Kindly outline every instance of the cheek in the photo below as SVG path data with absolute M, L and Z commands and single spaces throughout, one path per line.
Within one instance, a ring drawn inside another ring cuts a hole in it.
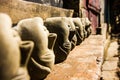
M 63 40 L 64 42 L 68 40 L 69 38 L 69 31 L 65 31 L 67 32 L 64 32 L 60 35 L 62 35 L 61 39 L 63 36 Z

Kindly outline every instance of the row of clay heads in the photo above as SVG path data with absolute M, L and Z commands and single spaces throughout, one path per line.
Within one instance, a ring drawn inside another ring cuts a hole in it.
M 10 17 L 6 15 L 1 13 L 0 16 L 0 28 L 1 26 L 0 33 L 0 38 L 1 36 L 0 42 L 1 46 L 0 44 L 0 69 L 1 69 L 0 76 L 1 80 L 31 80 L 41 80 L 45 78 L 51 71 L 55 63 L 59 63 L 64 61 L 67 57 L 71 50 L 74 49 L 75 46 L 80 44 L 85 38 L 89 36 L 91 32 L 90 27 L 90 21 L 86 18 L 83 19 L 79 18 L 58 17 L 47 18 L 44 22 L 42 19 L 43 18 L 38 17 L 30 18 L 19 21 L 17 25 L 15 27 L 11 27 L 12 23 Z

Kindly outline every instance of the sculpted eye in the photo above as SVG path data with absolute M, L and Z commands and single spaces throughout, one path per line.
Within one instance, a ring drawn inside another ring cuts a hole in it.
M 70 28 L 70 25 L 67 26 Z

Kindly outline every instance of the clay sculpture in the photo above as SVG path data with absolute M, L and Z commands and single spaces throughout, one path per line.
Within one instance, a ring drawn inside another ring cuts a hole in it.
M 91 24 L 90 20 L 86 17 L 85 18 L 81 18 L 81 21 L 84 26 L 84 28 L 85 38 L 89 37 L 89 36 L 91 33 Z
M 84 34 L 85 34 L 84 31 L 84 26 L 81 21 L 80 18 L 76 17 L 78 18 L 72 18 L 75 25 L 76 31 L 77 41 L 76 45 L 80 45 L 80 42 L 81 44 L 84 39 L 85 39 Z
M 20 66 L 20 51 L 18 46 L 19 46 L 17 42 L 13 36 L 11 28 L 12 24 L 12 22 L 9 16 L 3 13 L 0 13 L 0 80 L 11 80 L 13 76 L 15 76 Z
M 72 29 L 76 27 L 71 27 L 75 25 L 72 23 L 71 22 L 68 18 L 64 17 L 51 17 L 53 18 L 48 18 L 44 21 L 44 25 L 46 26 L 49 31 L 49 32 L 54 33 L 58 34 L 57 35 L 57 37 L 54 48 L 53 48 L 55 56 L 55 63 L 59 63 L 64 61 L 64 59 L 65 61 L 67 57 L 72 48 L 71 43 L 71 41 L 75 33 L 75 29 Z
M 49 32 L 43 24 L 43 22 L 42 18 L 38 17 L 33 17 L 35 18 L 30 18 L 22 20 L 19 22 L 18 23 L 16 27 L 16 31 L 17 30 L 19 34 L 23 41 L 24 40 L 30 40 L 34 42 L 34 47 L 31 57 L 30 61 L 28 63 L 28 69 L 31 79 L 32 80 L 41 80 L 45 78 L 51 71 L 54 65 L 54 54 L 53 49 L 54 45 L 57 35 L 55 34 L 49 34 Z M 47 43 L 50 42 L 50 44 Z M 49 41 L 50 40 L 52 41 Z
M 20 52 L 21 59 L 20 62 L 20 66 L 16 74 L 16 76 L 15 74 L 12 78 L 12 80 L 24 80 L 22 79 L 26 80 L 30 80 L 30 79 L 27 68 L 28 62 L 30 60 L 30 56 L 31 56 L 34 45 L 35 44 L 31 41 L 22 41 L 19 35 L 15 29 L 13 28 L 12 30 L 13 36 L 17 42 L 19 46 L 18 45 Z
M 77 31 L 74 23 L 72 18 L 70 17 L 65 17 L 67 18 L 63 17 L 66 19 L 66 24 L 68 24 L 69 30 L 69 40 L 71 44 L 71 51 L 74 49 L 77 43 L 77 38 L 76 31 Z

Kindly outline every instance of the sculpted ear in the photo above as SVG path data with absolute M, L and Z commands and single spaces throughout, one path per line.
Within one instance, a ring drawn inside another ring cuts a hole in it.
M 53 49 L 55 43 L 57 38 L 57 34 L 53 33 L 49 33 L 48 40 L 48 47 L 49 49 Z
M 29 60 L 32 52 L 33 51 L 34 43 L 31 41 L 22 41 L 20 45 L 21 57 L 22 58 L 21 61 L 22 66 L 27 66 Z
M 70 30 L 69 37 L 70 42 L 71 41 L 75 33 L 75 30 Z

